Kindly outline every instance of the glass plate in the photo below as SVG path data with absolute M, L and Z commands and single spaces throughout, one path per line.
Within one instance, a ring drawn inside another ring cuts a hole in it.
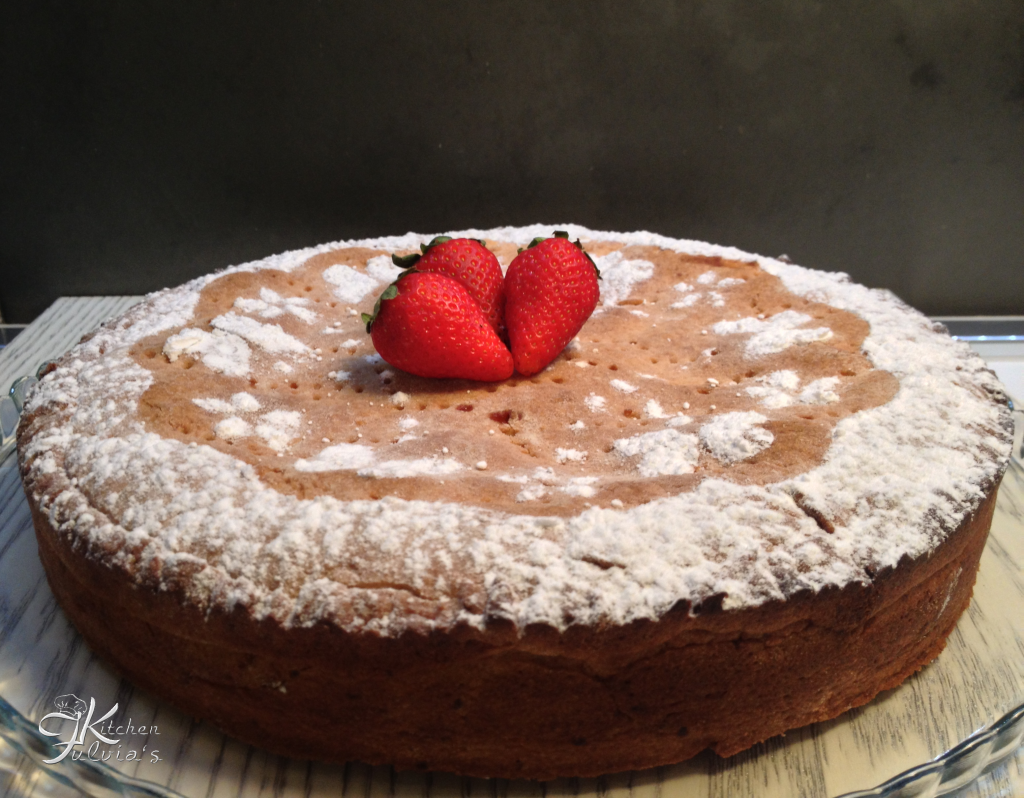
M 191 720 L 123 680 L 92 655 L 54 601 L 38 559 L 31 519 L 12 456 L 0 468 L 0 795 L 263 796 L 470 796 L 625 795 L 647 798 L 690 795 L 727 796 L 875 796 L 928 798 L 941 795 L 1011 795 L 1024 793 L 1024 470 L 1021 460 L 1020 412 L 1013 459 L 1000 491 L 994 523 L 971 604 L 939 659 L 896 689 L 835 720 L 796 730 L 726 760 L 707 753 L 680 765 L 590 779 L 567 779 L 544 783 L 460 778 L 449 774 L 396 773 L 389 768 L 353 764 L 335 766 L 278 757 L 228 738 L 207 724 Z M 47 764 L 64 750 L 52 744 L 68 738 L 74 721 L 43 717 L 59 710 L 54 700 L 61 699 L 65 714 L 94 702 L 93 722 L 111 709 L 105 744 L 89 733 L 77 759 Z M 62 736 L 51 739 L 40 732 L 40 722 Z

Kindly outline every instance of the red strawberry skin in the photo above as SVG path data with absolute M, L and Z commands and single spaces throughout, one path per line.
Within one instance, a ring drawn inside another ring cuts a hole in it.
M 417 271 L 444 274 L 462 283 L 484 312 L 490 324 L 500 336 L 504 331 L 504 313 L 505 297 L 504 280 L 500 265 L 495 255 L 475 239 L 449 239 L 431 246 L 415 263 Z
M 595 309 L 599 296 L 598 274 L 593 263 L 578 246 L 564 237 L 546 239 L 523 251 L 511 263 L 505 277 L 506 303 L 505 318 L 515 369 L 524 376 L 536 374 L 548 365 L 576 335 Z
M 374 346 L 383 359 L 396 368 L 423 377 L 498 381 L 510 377 L 513 372 L 512 355 L 491 326 L 487 317 L 465 287 L 457 280 L 443 274 L 414 272 L 396 281 L 397 297 L 381 300 L 380 309 L 371 325 L 370 332 Z

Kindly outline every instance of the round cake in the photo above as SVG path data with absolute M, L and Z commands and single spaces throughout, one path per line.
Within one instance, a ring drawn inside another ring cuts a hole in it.
M 977 355 L 888 292 L 734 249 L 640 233 L 604 233 L 569 225 L 600 269 L 601 303 L 575 339 L 542 373 L 493 383 L 422 378 L 392 368 L 375 353 L 361 316 L 399 272 L 392 262 L 433 237 L 416 235 L 330 244 L 238 266 L 156 294 L 88 336 L 50 368 L 30 397 L 19 433 L 20 460 L 46 574 L 62 606 L 94 651 L 140 686 L 241 739 L 288 756 L 508 777 L 584 776 L 679 762 L 709 747 L 725 757 L 791 728 L 833 717 L 896 685 L 938 655 L 969 599 L 1012 439 L 1004 390 Z M 521 247 L 554 229 L 540 226 L 450 233 L 484 240 L 505 268 Z

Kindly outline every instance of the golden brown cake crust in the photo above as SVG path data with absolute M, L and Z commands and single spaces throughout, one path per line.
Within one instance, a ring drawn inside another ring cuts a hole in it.
M 414 249 L 419 236 L 339 244 L 238 267 L 158 295 L 89 336 L 38 385 L 19 430 L 20 461 L 46 572 L 59 602 L 94 649 L 140 685 L 237 736 L 283 754 L 510 777 L 588 775 L 680 761 L 708 747 L 727 756 L 768 737 L 862 704 L 935 658 L 969 599 L 1009 447 L 1010 419 L 1000 385 L 976 356 L 891 296 L 827 275 L 721 248 L 645 235 L 579 230 L 604 272 L 601 308 L 573 345 L 537 379 L 482 386 L 454 381 L 440 385 L 389 370 L 355 336 L 359 315 L 391 273 L 386 252 Z M 470 231 L 487 239 L 505 264 L 540 229 Z
M 936 657 L 968 604 L 996 502 L 994 489 L 978 509 L 929 556 L 874 576 L 871 586 L 853 585 L 732 613 L 710 608 L 693 616 L 681 605 L 656 623 L 642 621 L 619 628 L 530 628 L 521 637 L 507 624 L 495 624 L 484 632 L 465 626 L 443 633 L 386 638 L 347 633 L 325 624 L 306 629 L 283 628 L 272 621 L 260 623 L 244 612 L 203 614 L 183 603 L 179 594 L 141 591 L 106 567 L 70 551 L 37 510 L 34 515 L 44 567 L 58 600 L 93 650 L 135 682 L 195 717 L 208 719 L 234 737 L 274 752 L 299 758 L 391 764 L 400 769 L 440 770 L 475 776 L 544 779 L 570 775 L 589 776 L 680 762 L 709 747 L 725 757 L 787 730 L 834 717 L 895 686 Z

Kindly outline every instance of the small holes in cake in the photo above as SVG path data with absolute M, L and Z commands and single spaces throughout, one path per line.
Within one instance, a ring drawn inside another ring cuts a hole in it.
M 312 397 L 314 401 L 320 401 L 321 399 L 321 395 L 317 394 L 313 394 L 313 397 Z
M 418 406 L 418 410 L 420 411 L 424 411 L 427 409 L 427 405 L 421 402 Z
M 297 390 L 299 387 L 298 383 L 294 382 L 290 382 L 290 388 L 293 390 Z
M 856 376 L 856 372 L 850 369 L 844 369 L 840 371 L 840 375 L 845 377 L 849 377 Z
M 551 382 L 558 384 L 562 384 L 565 382 L 564 378 L 560 377 L 553 377 L 552 379 L 551 377 Z
M 360 385 L 356 385 L 353 389 L 355 393 L 360 394 L 364 391 L 364 387 Z
M 157 350 L 153 349 L 147 349 L 145 352 L 145 357 L 148 359 L 152 359 L 156 358 L 158 354 L 159 354 Z
M 190 369 L 194 366 L 196 361 L 191 359 L 186 359 L 188 360 L 183 360 L 183 365 L 182 367 L 186 370 Z
M 456 407 L 457 411 L 466 412 L 471 412 L 475 407 L 471 404 L 461 404 Z
M 618 366 L 614 364 L 612 364 L 608 366 L 608 370 L 616 371 L 618 370 Z
M 593 367 L 595 367 L 599 364 L 597 362 L 592 360 L 587 360 L 588 364 Z
M 332 347 L 331 351 L 335 354 L 339 351 L 339 347 L 335 346 L 336 347 Z
M 699 388 L 698 387 L 697 392 L 701 394 L 706 395 L 710 394 L 710 389 L 706 388 Z
M 512 414 L 512 410 L 505 410 L 501 411 L 497 411 L 489 413 L 489 418 L 499 424 L 508 424 Z
M 652 364 L 656 364 L 660 361 L 659 360 L 658 358 L 652 358 L 654 357 L 650 358 L 650 361 Z
M 257 380 L 258 379 L 250 377 L 252 378 L 249 378 L 249 383 L 251 387 L 256 387 L 257 385 Z
M 335 302 L 330 302 L 329 305 L 330 308 L 335 308 L 337 307 L 337 303 Z
M 639 413 L 631 408 L 626 408 L 623 412 L 623 416 L 630 418 L 639 418 Z
M 670 364 L 674 364 L 672 365 L 678 364 L 678 359 L 674 356 L 670 356 L 669 359 Z
M 488 393 L 493 393 L 497 392 L 498 388 L 497 386 L 488 386 L 486 390 L 487 390 Z

